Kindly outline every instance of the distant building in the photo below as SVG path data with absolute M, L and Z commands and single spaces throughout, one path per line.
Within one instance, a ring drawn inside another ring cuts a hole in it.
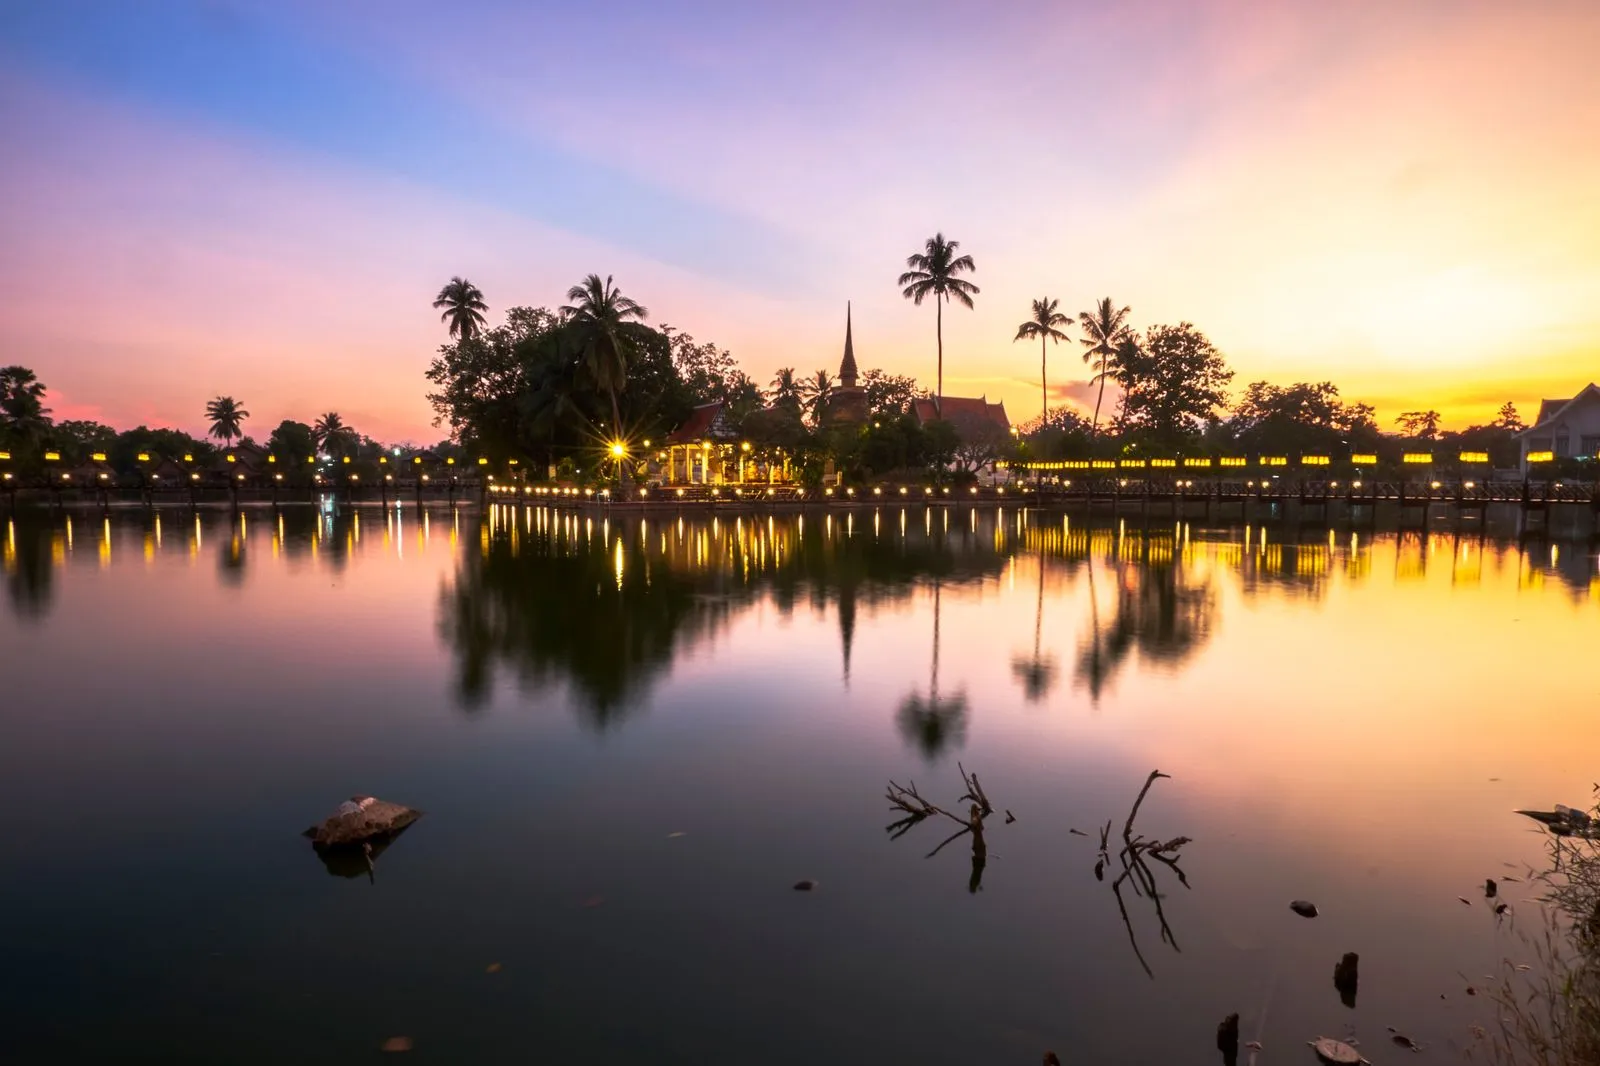
M 865 423 L 871 414 L 865 390 L 858 385 L 858 369 L 853 347 L 850 305 L 847 301 L 847 320 L 843 354 L 838 375 L 838 382 L 830 392 L 824 422 L 833 425 Z
M 913 413 L 920 425 L 940 419 L 950 422 L 964 439 L 972 439 L 997 429 L 1002 433 L 1009 434 L 1011 425 L 1002 402 L 989 403 L 985 397 L 976 398 L 945 396 L 937 402 L 932 398 L 920 398 L 914 401 Z
M 1529 473 L 1529 454 L 1550 453 L 1556 458 L 1593 457 L 1600 453 L 1600 387 L 1591 383 L 1574 397 L 1564 400 L 1542 400 L 1535 423 L 1519 435 L 1523 472 Z

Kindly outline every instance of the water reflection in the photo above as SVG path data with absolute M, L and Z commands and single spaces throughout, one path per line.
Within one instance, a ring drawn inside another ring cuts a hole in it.
M 16 617 L 27 622 L 38 622 L 49 612 L 53 593 L 54 570 L 65 557 L 64 534 L 45 527 L 10 520 L 6 523 L 3 558 L 3 566 L 8 603 Z
M 924 580 L 934 584 L 933 657 L 929 694 L 907 701 L 924 750 L 940 750 L 955 736 L 964 699 L 938 693 L 939 589 L 997 575 L 1006 564 L 1005 537 L 995 537 L 996 518 L 947 531 L 945 523 L 850 515 L 778 520 L 770 517 L 690 520 L 595 519 L 550 510 L 493 508 L 480 532 L 479 551 L 463 556 L 454 583 L 440 595 L 440 632 L 457 660 L 457 693 L 464 708 L 479 707 L 491 696 L 496 669 L 505 668 L 525 690 L 562 682 L 590 723 L 604 728 L 635 708 L 678 654 L 721 631 L 732 617 L 766 595 L 785 616 L 804 603 L 819 611 L 835 606 L 840 634 L 841 673 L 848 680 L 858 610 L 909 599 Z
M 968 700 L 964 688 L 941 696 L 939 683 L 941 596 L 941 581 L 936 577 L 933 583 L 933 630 L 930 678 L 927 695 L 915 692 L 904 699 L 900 706 L 897 719 L 902 735 L 931 763 L 948 748 L 961 746 L 965 739 L 968 709 Z

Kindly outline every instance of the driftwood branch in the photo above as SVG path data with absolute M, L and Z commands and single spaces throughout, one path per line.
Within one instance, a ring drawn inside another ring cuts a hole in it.
M 1169 869 L 1185 888 L 1191 887 L 1179 863 L 1181 850 L 1191 839 L 1185 836 L 1174 837 L 1165 841 L 1147 839 L 1133 830 L 1141 806 L 1155 781 L 1170 776 L 1159 771 L 1152 771 L 1131 808 L 1122 832 L 1122 845 L 1116 856 L 1122 871 L 1112 882 L 1112 889 L 1137 959 L 1148 976 L 1154 975 L 1141 949 L 1122 892 L 1124 884 L 1129 885 L 1136 896 L 1150 900 L 1157 917 L 1162 942 L 1168 944 L 1176 951 L 1181 950 L 1164 912 L 1162 893 L 1154 871 L 1146 861 L 1152 859 Z M 1109 820 L 1100 831 L 1100 847 L 1095 869 L 1097 879 L 1103 880 L 1106 867 L 1111 863 L 1110 834 L 1113 822 Z
M 930 859 L 955 840 L 970 836 L 972 840 L 972 873 L 969 883 L 969 891 L 978 891 L 987 859 L 987 845 L 984 833 L 984 820 L 996 811 L 975 773 L 970 774 L 958 763 L 966 791 L 959 799 L 969 803 L 968 814 L 963 817 L 925 799 L 917 790 L 914 781 L 902 786 L 891 780 L 885 793 L 892 811 L 902 816 L 884 828 L 896 840 L 918 823 L 932 816 L 943 816 L 955 822 L 960 827 L 925 856 Z

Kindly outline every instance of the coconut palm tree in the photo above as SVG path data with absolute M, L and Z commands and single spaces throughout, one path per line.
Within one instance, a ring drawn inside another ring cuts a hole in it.
M 485 323 L 484 313 L 488 310 L 481 291 L 469 281 L 456 275 L 440 290 L 432 306 L 442 310 L 441 321 L 448 324 L 450 336 L 458 340 L 469 340 L 479 335 Z
M 622 431 L 618 395 L 626 386 L 628 364 L 636 349 L 634 336 L 630 326 L 648 318 L 647 309 L 622 294 L 609 275 L 602 281 L 598 275 L 590 274 L 582 283 L 571 288 L 567 295 L 571 303 L 560 308 L 561 313 L 572 327 L 584 365 L 597 386 L 609 395 L 613 416 L 612 431 L 620 438 Z
M 814 375 L 805 379 L 801 386 L 805 405 L 811 416 L 814 425 L 821 427 L 833 387 L 831 376 L 826 369 L 819 369 Z
M 953 299 L 970 309 L 974 306 L 973 296 L 979 293 L 979 287 L 956 275 L 976 270 L 971 255 L 956 256 L 959 242 L 946 240 L 940 232 L 925 242 L 924 251 L 910 255 L 906 261 L 908 270 L 900 275 L 896 283 L 902 287 L 902 295 L 918 306 L 930 295 L 934 297 L 936 305 L 936 332 L 938 355 L 935 406 L 936 414 L 942 415 L 942 304 Z
M 234 398 L 227 396 L 220 396 L 206 404 L 206 416 L 211 422 L 209 435 L 223 441 L 226 447 L 242 436 L 241 423 L 251 415 Z
M 803 384 L 795 377 L 795 370 L 790 366 L 778 370 L 771 384 L 769 395 L 771 406 L 791 413 L 795 418 L 799 418 L 803 407 Z
M 313 427 L 313 436 L 319 451 L 335 455 L 341 455 L 353 448 L 357 441 L 357 434 L 353 428 L 343 423 L 342 418 L 337 412 L 328 412 L 319 418 Z
M 1046 342 L 1059 342 L 1067 339 L 1067 334 L 1058 327 L 1070 326 L 1072 319 L 1057 310 L 1059 301 L 1047 297 L 1032 301 L 1032 317 L 1020 324 L 1013 342 L 1037 337 L 1041 342 L 1041 382 L 1043 415 L 1047 419 L 1049 409 L 1046 370 Z
M 1084 360 L 1094 368 L 1099 387 L 1092 423 L 1092 433 L 1097 433 L 1098 417 L 1103 399 L 1105 381 L 1114 369 L 1118 347 L 1129 339 L 1132 331 L 1127 324 L 1130 308 L 1114 309 L 1112 300 L 1107 297 L 1101 299 L 1092 311 L 1081 312 L 1078 317 L 1079 324 L 1084 333 L 1079 342 L 1085 347 Z

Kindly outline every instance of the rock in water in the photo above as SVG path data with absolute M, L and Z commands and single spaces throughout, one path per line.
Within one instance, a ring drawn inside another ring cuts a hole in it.
M 1333 981 L 1344 1005 L 1352 1010 L 1356 1005 L 1356 1000 L 1359 984 L 1359 956 L 1355 953 L 1346 953 L 1335 967 Z
M 334 814 L 321 823 L 306 830 L 304 835 L 310 838 L 317 849 L 345 847 L 398 832 L 422 816 L 420 811 L 371 797 L 358 795 L 341 804 Z
M 1498 890 L 1496 881 L 1492 878 L 1485 881 L 1485 892 L 1486 898 L 1496 898 Z
M 1236 1061 L 1239 1045 L 1239 1016 L 1236 1012 L 1227 1016 L 1217 1027 L 1216 1045 L 1218 1050 L 1223 1054 L 1225 1062 L 1232 1062 Z
M 793 890 L 807 892 L 814 891 L 818 886 L 818 882 L 811 879 L 804 879 L 797 882 L 793 885 Z
M 1290 908 L 1296 913 L 1307 918 L 1315 918 L 1320 914 L 1315 904 L 1305 900 L 1297 900 L 1299 899 L 1290 902 Z
M 1362 1066 L 1366 1061 L 1351 1045 L 1331 1038 L 1322 1037 L 1310 1043 L 1320 1060 L 1333 1066 Z

